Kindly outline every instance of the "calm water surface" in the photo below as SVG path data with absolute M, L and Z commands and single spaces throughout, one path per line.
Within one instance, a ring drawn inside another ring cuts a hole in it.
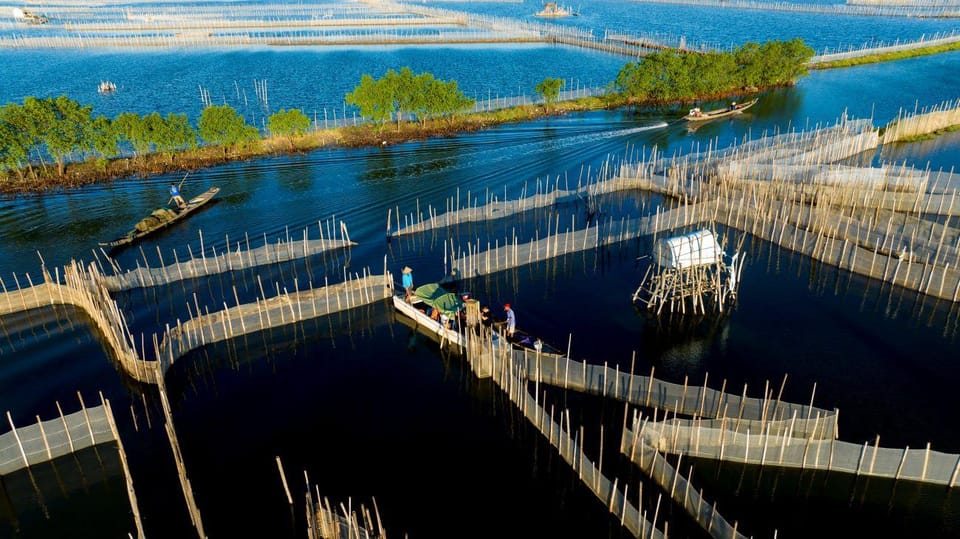
M 334 502 L 368 503 L 374 496 L 389 534 L 422 537 L 622 537 L 624 532 L 493 388 L 405 326 L 386 305 L 376 305 L 199 350 L 178 362 L 167 378 L 178 433 L 208 535 L 301 537 L 304 473 Z M 748 115 L 690 131 L 676 121 L 681 111 L 605 111 L 552 118 L 452 137 L 371 149 L 325 149 L 298 156 L 279 156 L 192 172 L 184 186 L 189 193 L 220 185 L 220 201 L 180 225 L 117 256 L 124 267 L 200 248 L 200 230 L 208 249 L 249 236 L 252 243 L 299 232 L 333 216 L 346 222 L 357 246 L 348 255 L 230 274 L 117 295 L 134 333 L 149 337 L 196 302 L 212 310 L 258 294 L 257 275 L 266 283 L 339 281 L 346 270 L 413 267 L 419 283 L 442 277 L 445 239 L 543 233 L 545 217 L 534 215 L 385 243 L 387 208 L 444 207 L 449 196 L 517 195 L 541 182 L 573 186 L 602 166 L 645 151 L 683 152 L 748 136 L 833 122 L 845 114 L 885 124 L 903 107 L 926 106 L 957 97 L 959 52 L 889 64 L 815 73 L 795 87 L 766 93 Z M 840 438 L 859 444 L 881 434 L 881 445 L 960 452 L 960 431 L 952 427 L 959 309 L 866 281 L 748 239 L 744 283 L 736 310 L 720 322 L 692 327 L 649 321 L 628 303 L 645 267 L 636 258 L 650 251 L 649 238 L 598 252 L 587 252 L 464 283 L 463 287 L 489 303 L 513 302 L 521 325 L 563 348 L 569 341 L 574 357 L 628 368 L 636 351 L 636 370 L 676 381 L 728 380 L 730 387 L 778 385 L 787 373 L 786 400 L 806 402 L 815 383 L 817 405 L 841 408 Z M 246 88 L 248 117 L 265 113 L 253 101 L 252 79 L 268 79 L 271 106 L 333 111 L 362 74 L 405 65 L 456 80 L 470 95 L 526 93 L 546 75 L 602 83 L 614 77 L 622 58 L 546 46 L 511 48 L 96 52 L 0 52 L 4 73 L 30 73 L 0 80 L 0 100 L 65 93 L 110 116 L 122 110 L 200 113 L 198 85 L 210 88 L 214 100 L 240 104 Z M 0 337 L 0 406 L 18 425 L 55 416 L 57 400 L 69 411 L 77 409 L 77 390 L 94 403 L 99 390 L 114 403 L 149 536 L 191 536 L 155 393 L 120 376 L 82 317 L 59 307 L 3 319 Z M 959 537 L 960 507 L 943 489 L 705 464 L 695 463 L 706 495 L 753 537 L 923 536 Z M 166 200 L 164 187 L 176 174 L 0 202 L 0 276 L 6 285 L 38 276 L 41 256 L 50 268 L 76 258 L 90 260 L 97 242 L 123 234 L 141 216 Z M 131 530 L 122 477 L 105 450 L 2 480 L 7 498 L 0 498 L 0 537 L 119 537 Z M 601 421 L 606 424 L 605 463 L 635 490 L 643 478 L 611 453 L 623 407 L 594 398 L 554 393 L 550 398 L 586 430 L 588 453 L 598 454 Z M 609 27 L 672 10 L 696 16 L 659 18 L 682 34 L 686 24 L 719 42 L 740 41 L 744 14 L 720 9 L 710 26 L 699 10 L 599 1 L 580 11 L 620 14 Z M 830 22 L 824 45 L 936 31 L 950 22 L 856 18 L 850 29 Z M 883 149 L 875 159 L 948 169 L 960 162 L 957 135 Z M 751 31 L 784 38 L 797 18 L 749 12 Z M 602 203 L 610 215 L 640 213 L 659 201 L 612 195 Z M 703 537 L 682 514 L 667 506 L 662 512 L 673 537 Z M 297 503 L 288 508 L 274 457 L 281 456 Z M 101 78 L 115 80 L 122 90 L 105 100 L 94 93 Z M 535 8 L 530 2 L 483 7 L 508 11 Z M 644 484 L 648 508 L 656 503 L 656 486 Z M 831 528 L 813 514 L 835 517 L 845 524 Z M 782 22 L 757 25 L 758 17 Z

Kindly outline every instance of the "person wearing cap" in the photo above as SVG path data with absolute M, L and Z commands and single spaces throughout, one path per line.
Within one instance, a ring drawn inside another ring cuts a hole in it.
M 506 333 L 509 338 L 511 338 L 514 336 L 516 324 L 516 319 L 515 314 L 511 307 L 510 303 L 505 303 L 503 307 L 506 314 Z
M 412 270 L 409 266 L 405 266 L 402 271 L 402 285 L 405 290 L 405 298 L 408 303 L 410 302 L 413 292 L 414 285 L 413 283 Z

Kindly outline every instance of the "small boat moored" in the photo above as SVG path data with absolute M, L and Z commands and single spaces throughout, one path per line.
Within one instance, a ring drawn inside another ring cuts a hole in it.
M 466 346 L 465 328 L 467 320 L 465 298 L 470 295 L 461 296 L 455 292 L 451 292 L 440 283 L 427 283 L 416 288 L 410 302 L 406 300 L 404 291 L 394 295 L 392 299 L 396 310 L 412 320 L 413 324 L 404 323 L 442 345 L 455 346 L 458 351 L 464 351 Z M 546 343 L 541 339 L 519 329 L 515 330 L 513 337 L 508 338 L 499 330 L 505 322 L 500 321 L 491 323 L 494 329 L 490 334 L 494 348 L 509 344 L 514 350 L 526 350 L 543 355 L 564 356 L 563 352 Z
M 114 248 L 128 245 L 148 235 L 168 227 L 181 220 L 210 202 L 219 191 L 220 187 L 212 187 L 203 193 L 189 200 L 184 208 L 178 212 L 164 207 L 154 210 L 150 215 L 138 222 L 134 228 L 125 235 L 111 241 L 98 243 L 100 246 Z
M 720 109 L 715 109 L 710 111 L 704 112 L 698 107 L 692 108 L 684 118 L 688 121 L 694 122 L 699 121 L 704 121 L 739 114 L 750 108 L 758 102 L 758 97 L 747 102 L 741 103 L 732 102 L 730 106 Z
M 465 343 L 460 327 L 462 323 L 461 313 L 464 306 L 462 299 L 455 293 L 447 290 L 439 283 L 429 283 L 417 287 L 409 302 L 405 298 L 404 290 L 392 297 L 395 309 L 415 321 L 418 329 L 422 328 L 428 335 L 436 337 L 441 345 L 450 344 L 462 349 Z

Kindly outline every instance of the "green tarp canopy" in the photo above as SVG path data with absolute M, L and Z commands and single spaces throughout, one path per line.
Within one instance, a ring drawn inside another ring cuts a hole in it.
M 436 308 L 448 316 L 453 317 L 463 306 L 463 302 L 457 294 L 448 291 L 435 282 L 418 286 L 415 291 L 416 296 L 432 307 Z

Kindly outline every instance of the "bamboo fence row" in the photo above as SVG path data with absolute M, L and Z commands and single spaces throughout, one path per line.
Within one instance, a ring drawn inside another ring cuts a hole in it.
M 959 208 L 956 176 L 899 166 L 863 167 L 835 164 L 876 148 L 880 137 L 862 121 L 846 121 L 811 133 L 774 135 L 720 151 L 709 149 L 679 158 L 652 158 L 644 163 L 623 165 L 613 181 L 597 181 L 607 192 L 622 188 L 642 188 L 680 198 L 680 206 L 671 210 L 656 209 L 652 216 L 598 219 L 579 229 L 574 215 L 568 224 L 561 224 L 559 213 L 552 215 L 544 239 L 538 229 L 531 240 L 521 243 L 515 232 L 503 238 L 469 241 L 464 245 L 444 244 L 452 265 L 467 277 L 487 274 L 633 238 L 705 224 L 723 224 L 844 269 L 928 295 L 956 301 L 960 295 L 960 228 L 954 220 Z M 481 206 L 468 193 L 466 209 L 457 197 L 448 199 L 446 212 L 441 214 L 428 205 L 426 220 L 419 208 L 401 223 L 397 207 L 396 234 L 416 232 L 468 222 L 493 219 L 556 203 L 559 198 L 587 195 L 579 185 L 577 191 L 545 193 L 504 203 L 487 193 Z M 946 217 L 939 222 L 923 218 L 924 213 Z
M 261 279 L 257 276 L 260 294 L 254 303 L 240 304 L 235 285 L 233 291 L 235 305 L 230 308 L 224 300 L 224 311 L 202 313 L 195 293 L 193 306 L 187 304 L 191 319 L 167 324 L 161 341 L 154 334 L 153 343 L 154 360 L 147 360 L 145 346 L 141 342 L 141 354 L 137 350 L 137 344 L 117 303 L 110 296 L 108 281 L 95 262 L 86 267 L 73 260 L 64 270 L 62 281 L 58 267 L 52 277 L 44 268 L 44 283 L 34 284 L 28 273 L 26 287 L 14 273 L 15 289 L 8 290 L 5 282 L 0 278 L 0 316 L 58 304 L 77 306 L 87 314 L 98 332 L 103 336 L 109 352 L 118 362 L 124 372 L 139 382 L 157 385 L 175 360 L 195 348 L 265 329 L 287 325 L 372 303 L 390 297 L 394 286 L 392 276 L 384 269 L 383 275 L 374 275 L 364 268 L 362 274 L 350 274 L 344 269 L 343 282 L 331 285 L 325 277 L 323 287 L 316 288 L 310 281 L 302 291 L 298 279 L 294 278 L 294 290 L 288 290 L 276 282 L 268 295 Z M 238 265 L 281 262 L 352 244 L 343 226 L 343 239 L 306 241 L 290 240 L 239 253 L 236 260 Z M 167 283 L 181 278 L 180 271 L 174 274 L 170 267 L 185 268 L 185 272 L 208 274 L 238 269 L 236 265 L 227 262 L 227 252 L 217 255 L 215 251 L 210 260 L 203 257 L 181 263 L 152 270 L 155 275 L 165 276 Z M 136 278 L 124 282 L 112 281 L 113 288 L 144 282 L 143 269 L 138 269 Z M 108 258 L 112 268 L 120 275 L 126 274 Z M 158 284 L 162 277 L 157 277 L 150 285 Z
M 897 117 L 886 126 L 883 133 L 883 143 L 885 144 L 937 132 L 960 124 L 960 99 L 952 101 L 948 101 L 908 113 L 901 109 L 898 113 Z
M 578 362 L 562 355 L 536 354 L 527 350 L 514 350 L 514 360 L 525 367 L 531 381 L 572 391 L 590 394 L 640 407 L 659 409 L 665 413 L 725 421 L 736 431 L 758 424 L 784 421 L 795 416 L 794 427 L 795 432 L 804 434 L 814 430 L 836 438 L 838 411 L 814 407 L 815 386 L 808 404 L 797 404 L 781 400 L 785 380 L 776 396 L 768 383 L 764 386 L 764 398 L 749 397 L 747 383 L 740 394 L 727 392 L 727 379 L 723 380 L 719 390 L 709 387 L 709 372 L 705 375 L 703 384 L 691 384 L 685 375 L 683 385 L 654 378 L 655 368 L 651 367 L 650 376 L 638 375 L 609 366 L 592 364 L 585 360 Z
M 101 404 L 93 407 L 86 407 L 81 392 L 77 391 L 81 410 L 68 414 L 64 413 L 59 401 L 55 403 L 60 416 L 45 421 L 36 415 L 36 424 L 16 427 L 8 410 L 5 415 L 11 431 L 0 435 L 0 477 L 21 470 L 27 470 L 35 487 L 31 469 L 45 462 L 51 462 L 60 457 L 104 444 L 116 442 L 122 471 L 138 537 L 145 537 L 137 499 L 124 448 L 109 401 L 100 394 Z
M 960 17 L 960 8 L 953 6 L 875 5 L 808 3 L 749 0 L 636 0 L 641 3 L 653 3 L 736 9 L 747 9 L 765 11 L 781 11 L 799 13 L 811 13 L 887 17 L 932 18 Z
M 165 265 L 163 255 L 158 245 L 156 250 L 160 267 L 151 268 L 145 253 L 141 250 L 142 259 L 136 261 L 136 268 L 124 271 L 107 254 L 102 253 L 114 275 L 104 275 L 103 280 L 107 289 L 112 292 L 144 287 L 157 286 L 204 276 L 302 259 L 339 249 L 346 251 L 357 243 L 350 240 L 345 222 L 332 220 L 318 222 L 319 239 L 310 239 L 308 228 L 303 229 L 302 237 L 298 239 L 287 234 L 272 243 L 264 232 L 260 247 L 251 247 L 249 235 L 245 234 L 242 240 L 231 242 L 229 235 L 225 239 L 226 248 L 218 253 L 214 245 L 210 245 L 208 256 L 202 229 L 199 233 L 200 250 L 196 255 L 188 245 L 186 258 L 181 262 L 175 249 L 172 253 L 172 263 Z M 326 224 L 326 236 L 323 232 Z M 103 272 L 103 264 L 99 263 Z
M 238 300 L 232 308 L 224 302 L 224 309 L 213 313 L 201 311 L 194 294 L 195 310 L 190 308 L 190 318 L 182 323 L 179 319 L 172 326 L 168 324 L 161 341 L 154 340 L 154 351 L 164 373 L 178 359 L 193 349 L 270 328 L 283 326 L 322 316 L 389 298 L 393 293 L 393 278 L 389 272 L 379 275 L 370 273 L 365 268 L 362 274 L 345 274 L 343 282 L 331 285 L 325 279 L 324 286 L 315 289 L 310 282 L 304 290 L 300 290 L 298 281 L 294 278 L 294 290 L 290 291 L 276 284 L 275 296 L 268 297 L 258 276 L 261 295 L 254 303 L 239 304 Z
M 631 434 L 625 434 L 624 439 L 633 439 L 629 449 L 632 455 L 638 445 L 652 448 L 660 452 L 731 462 L 843 473 L 956 487 L 960 467 L 960 455 L 932 451 L 929 442 L 925 449 L 879 447 L 880 436 L 861 445 L 837 440 L 829 431 L 828 422 L 817 415 L 812 426 L 800 428 L 802 421 L 795 411 L 787 420 L 765 420 L 737 426 L 726 418 L 709 420 L 694 415 L 691 419 L 666 419 L 666 413 L 663 421 L 636 416 Z
M 612 480 L 603 474 L 603 427 L 600 428 L 601 436 L 598 461 L 594 462 L 586 455 L 584 430 L 581 426 L 578 433 L 571 425 L 569 409 L 555 413 L 552 405 L 548 408 L 545 394 L 541 397 L 540 382 L 549 378 L 544 372 L 543 367 L 561 359 L 554 355 L 547 359 L 538 354 L 513 350 L 511 346 L 495 346 L 490 336 L 467 331 L 467 360 L 477 376 L 491 377 L 511 401 L 571 467 L 582 483 L 602 501 L 610 512 L 632 536 L 642 538 L 668 537 L 667 521 L 662 524 L 663 530 L 657 529 L 662 495 L 658 496 L 655 507 L 650 510 L 642 510 L 629 501 L 629 485 L 616 478 Z M 711 536 L 718 539 L 741 538 L 745 536 L 737 532 L 737 523 L 732 525 L 721 516 L 715 506 L 704 500 L 701 494 L 688 492 L 684 495 L 693 502 L 686 509 Z M 637 484 L 636 500 L 643 500 L 643 482 Z M 775 400 L 769 397 L 765 400 L 768 411 Z M 649 467 L 641 468 L 652 478 L 656 479 Z M 652 388 L 654 379 L 650 376 L 648 386 Z M 583 372 L 586 377 L 587 368 L 584 362 Z M 569 372 L 565 378 L 569 388 Z M 661 467 L 670 466 L 663 460 Z M 533 393 L 528 385 L 533 381 Z M 700 513 L 691 511 L 694 505 Z M 675 491 L 670 492 L 676 501 Z

